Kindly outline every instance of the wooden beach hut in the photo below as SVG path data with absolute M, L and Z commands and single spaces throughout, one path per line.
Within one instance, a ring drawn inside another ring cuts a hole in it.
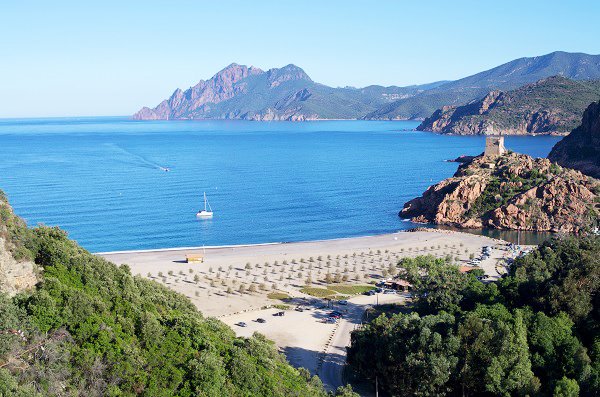
M 202 254 L 186 254 L 186 262 L 189 263 L 200 263 L 204 262 L 204 258 Z

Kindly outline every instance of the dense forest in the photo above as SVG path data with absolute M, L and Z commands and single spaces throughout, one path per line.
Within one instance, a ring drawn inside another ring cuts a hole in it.
M 353 333 L 348 359 L 354 370 L 362 376 L 375 381 L 393 395 L 414 395 L 425 396 L 450 395 L 473 396 L 478 395 L 591 396 L 600 394 L 600 335 L 599 330 L 600 236 L 555 239 L 543 244 L 531 253 L 517 260 L 511 265 L 509 273 L 497 283 L 482 283 L 477 278 L 477 273 L 461 274 L 456 267 L 430 256 L 405 259 L 398 265 L 404 277 L 414 285 L 413 311 L 389 316 L 384 314 Z
M 0 191 L 0 238 L 5 241 L 4 248 L 21 260 L 34 260 L 39 267 L 39 282 L 35 290 L 21 293 L 13 297 L 0 293 L 0 396 L 278 396 L 327 396 L 320 380 L 304 370 L 291 367 L 271 342 L 259 335 L 248 338 L 237 338 L 232 330 L 216 319 L 203 317 L 188 299 L 156 283 L 131 274 L 126 266 L 117 266 L 91 254 L 67 238 L 67 234 L 57 228 L 41 227 L 30 229 L 15 216 Z M 346 388 L 339 391 L 339 395 L 356 395 Z

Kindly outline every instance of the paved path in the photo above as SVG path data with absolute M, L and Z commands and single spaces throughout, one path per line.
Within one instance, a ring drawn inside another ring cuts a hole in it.
M 376 303 L 376 296 L 359 296 L 349 300 L 348 312 L 340 322 L 327 349 L 326 349 L 324 358 L 319 370 L 318 375 L 328 390 L 332 391 L 345 384 L 343 377 L 343 372 L 346 362 L 346 347 L 350 345 L 350 333 L 359 326 L 363 317 L 364 312 L 367 307 Z M 401 302 L 404 298 L 396 294 L 379 294 L 379 304 Z

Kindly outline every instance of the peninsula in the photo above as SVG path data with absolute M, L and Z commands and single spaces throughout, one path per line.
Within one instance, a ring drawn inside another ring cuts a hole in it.
M 422 196 L 408 201 L 398 215 L 416 222 L 446 225 L 462 228 L 485 228 L 561 232 L 582 232 L 597 227 L 600 211 L 598 200 L 600 196 L 600 182 L 575 170 L 564 168 L 549 160 L 506 151 L 503 146 L 503 136 L 487 136 L 486 152 L 461 164 L 453 177 L 429 187 Z

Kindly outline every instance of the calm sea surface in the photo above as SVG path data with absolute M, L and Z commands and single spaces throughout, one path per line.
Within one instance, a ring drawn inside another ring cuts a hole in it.
M 443 161 L 464 154 L 477 154 L 483 152 L 483 137 L 453 137 L 413 131 L 418 122 L 332 121 L 296 123 L 280 122 L 203 121 L 137 122 L 122 118 L 67 118 L 63 119 L 0 119 L 0 188 L 7 193 L 16 212 L 30 224 L 59 225 L 88 250 L 99 251 L 310 240 L 376 234 L 414 227 L 396 216 L 407 200 L 420 194 L 430 185 L 452 175 L 458 164 Z M 546 156 L 558 137 L 506 137 L 506 144 L 510 149 L 535 156 Z M 213 220 L 196 220 L 195 213 L 203 205 L 202 194 L 205 190 L 215 213 Z

